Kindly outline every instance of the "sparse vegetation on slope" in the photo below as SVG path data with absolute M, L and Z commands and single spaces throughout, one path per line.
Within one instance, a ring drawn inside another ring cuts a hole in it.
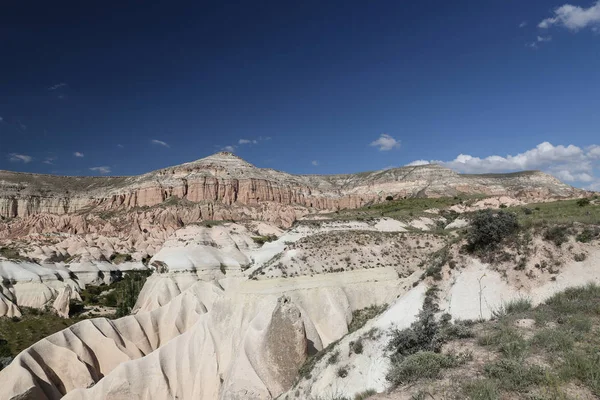
M 498 400 L 506 398 L 541 399 L 563 399 L 594 398 L 600 396 L 600 286 L 592 284 L 582 287 L 568 289 L 551 297 L 544 303 L 534 308 L 527 299 L 521 299 L 505 304 L 492 321 L 472 323 L 470 331 L 474 338 L 448 338 L 439 353 L 425 348 L 437 343 L 432 338 L 435 324 L 427 317 L 420 315 L 415 332 L 424 332 L 419 326 L 429 326 L 426 346 L 416 345 L 419 351 L 403 358 L 400 363 L 394 363 L 389 377 L 401 385 L 398 390 L 417 397 L 422 393 L 428 393 L 435 398 L 463 398 L 475 400 Z M 469 349 L 462 358 L 456 359 L 457 355 L 448 349 Z M 415 341 L 405 340 L 404 346 Z

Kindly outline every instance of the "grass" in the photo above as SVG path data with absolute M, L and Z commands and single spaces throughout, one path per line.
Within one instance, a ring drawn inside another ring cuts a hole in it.
M 578 200 L 564 200 L 544 203 L 530 204 L 526 206 L 514 207 L 510 210 L 516 212 L 520 223 L 525 226 L 544 226 L 549 224 L 566 225 L 570 225 L 576 223 L 587 225 L 600 225 L 600 206 L 594 205 L 580 206 L 577 204 Z
M 384 304 L 379 306 L 377 305 L 372 305 L 368 307 L 361 309 L 353 311 L 352 316 L 352 320 L 348 327 L 348 333 L 351 333 L 363 327 L 368 321 L 377 316 L 387 309 L 388 305 Z
M 406 221 L 423 216 L 432 216 L 424 211 L 434 208 L 443 209 L 455 205 L 473 202 L 483 197 L 480 196 L 473 196 L 461 195 L 463 196 L 432 198 L 412 198 L 387 201 L 381 203 L 369 205 L 361 208 L 349 210 L 341 210 L 335 213 L 329 214 L 330 217 L 336 219 L 352 219 L 365 220 L 373 218 L 387 217 L 397 219 L 402 221 Z
M 20 262 L 24 261 L 29 262 L 35 262 L 35 261 L 27 257 L 21 255 L 18 249 L 16 249 L 12 247 L 0 247 L 0 257 L 2 257 L 7 259 L 11 261 L 15 261 Z
M 56 332 L 66 328 L 83 319 L 79 318 L 64 319 L 49 311 L 42 311 L 25 307 L 21 307 L 22 316 L 19 318 L 10 318 L 4 317 L 0 318 L 0 341 L 5 340 L 6 342 L 2 347 L 2 355 L 13 357 L 26 348 L 38 341 Z
M 394 362 L 388 374 L 387 379 L 396 385 L 411 383 L 420 379 L 435 379 L 439 377 L 442 370 L 459 366 L 468 360 L 468 355 L 464 355 L 442 354 L 429 351 L 421 351 L 404 358 L 400 361 Z
M 493 312 L 493 316 L 496 318 L 501 318 L 507 315 L 512 314 L 518 314 L 523 313 L 532 309 L 532 304 L 531 299 L 525 298 L 518 298 L 505 303 L 498 309 Z

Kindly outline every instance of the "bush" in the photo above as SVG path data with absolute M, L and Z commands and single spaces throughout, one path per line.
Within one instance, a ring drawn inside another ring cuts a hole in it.
M 373 389 L 369 389 L 355 395 L 354 398 L 354 400 L 363 400 L 368 399 L 368 398 L 377 394 L 377 391 Z
M 130 254 L 114 253 L 109 257 L 110 262 L 117 265 L 126 262 L 132 261 L 132 257 Z
M 588 198 L 580 198 L 582 199 L 578 199 L 576 203 L 578 206 L 582 207 L 586 206 L 590 204 L 590 199 Z
M 555 227 L 548 228 L 544 234 L 544 239 L 553 242 L 558 248 L 564 243 L 568 241 L 569 229 L 564 226 L 553 226 Z
M 517 232 L 519 228 L 517 217 L 514 213 L 508 212 L 502 210 L 495 212 L 489 209 L 480 211 L 474 216 L 467 234 L 468 247 L 470 251 L 493 249 L 497 247 L 503 240 Z
M 593 229 L 593 230 L 589 228 L 586 228 L 576 236 L 576 241 L 584 243 L 588 243 L 597 238 L 600 236 L 600 230 L 597 228 Z
M 348 333 L 353 332 L 363 327 L 368 321 L 377 316 L 387 309 L 388 304 L 383 304 L 379 306 L 377 305 L 372 305 L 368 307 L 361 309 L 353 311 L 352 316 L 352 320 L 348 327 Z
M 339 367 L 336 372 L 337 376 L 341 378 L 344 378 L 348 376 L 348 368 L 344 366 L 345 367 Z
M 266 235 L 264 236 L 252 237 L 253 241 L 258 244 L 262 246 L 263 244 L 277 240 L 277 236 L 273 235 Z
M 394 197 L 393 199 L 393 196 L 390 195 L 386 197 L 386 201 L 393 201 Z

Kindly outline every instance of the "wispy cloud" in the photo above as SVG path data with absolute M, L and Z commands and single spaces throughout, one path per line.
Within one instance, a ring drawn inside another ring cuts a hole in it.
M 56 84 L 49 87 L 48 90 L 52 91 L 68 86 L 68 84 L 64 82 L 63 82 Z
M 83 158 L 84 156 L 85 155 L 81 152 L 74 152 L 73 155 L 78 158 Z
M 3 117 L 1 115 L 0 118 L 0 123 L 4 121 Z
M 550 36 L 540 36 L 538 35 L 535 41 L 528 43 L 527 46 L 531 48 L 537 49 L 541 43 L 550 42 L 552 41 L 552 37 Z
M 26 125 L 19 119 L 17 119 L 17 123 L 19 126 L 21 130 L 26 131 L 27 129 L 27 125 Z
M 519 24 L 519 28 L 523 28 L 527 26 L 528 24 L 528 22 L 527 21 L 523 21 Z
M 50 165 L 51 165 L 55 164 L 53 162 L 58 158 L 53 156 L 52 156 L 50 157 L 46 157 L 44 161 L 42 161 L 42 163 Z
M 19 154 L 15 153 L 11 153 L 10 155 L 9 153 L 9 160 L 12 162 L 19 162 L 28 163 L 32 161 L 33 159 L 34 158 L 28 155 Z
M 230 152 L 234 152 L 236 147 L 235 146 L 227 145 L 229 146 L 225 146 L 220 150 Z
M 247 139 L 240 139 L 238 142 L 239 145 L 252 144 L 258 144 L 258 140 L 256 139 L 251 139 L 253 140 Z
M 97 166 L 99 167 L 94 167 L 88 168 L 92 171 L 96 172 L 100 174 L 108 174 L 111 172 L 111 168 L 108 166 Z
M 534 148 L 515 155 L 500 156 L 494 155 L 483 158 L 476 157 L 466 154 L 460 154 L 454 160 L 448 161 L 433 160 L 429 162 L 425 160 L 417 160 L 407 165 L 422 165 L 428 163 L 434 163 L 443 165 L 459 172 L 468 173 L 491 173 L 527 170 L 542 170 L 555 176 L 562 180 L 569 182 L 589 183 L 591 186 L 600 183 L 600 177 L 595 176 L 595 172 L 600 168 L 600 146 L 595 144 L 584 148 L 573 145 L 553 145 L 548 142 L 543 142 Z
M 162 146 L 168 148 L 170 148 L 170 145 L 167 143 L 163 141 L 155 139 L 152 139 L 151 142 L 153 144 Z
M 117 144 L 117 147 L 121 149 L 122 149 L 125 147 L 121 144 Z
M 314 161 L 311 161 L 311 164 L 314 166 L 318 166 L 319 164 L 320 163 L 316 160 L 312 160 Z
M 587 8 L 566 4 L 559 7 L 554 10 L 554 16 L 542 20 L 538 25 L 539 28 L 546 29 L 550 28 L 553 26 L 561 26 L 575 32 L 587 28 L 597 29 L 600 25 L 600 0 L 597 0 L 596 3 Z
M 400 147 L 400 142 L 391 136 L 387 134 L 381 134 L 378 139 L 370 143 L 370 146 L 374 147 L 378 147 L 379 151 L 388 151 Z

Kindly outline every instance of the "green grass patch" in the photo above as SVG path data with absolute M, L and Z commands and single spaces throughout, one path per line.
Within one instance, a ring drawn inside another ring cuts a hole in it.
M 392 366 L 387 376 L 388 380 L 397 385 L 410 383 L 420 379 L 434 379 L 439 377 L 442 370 L 459 366 L 468 360 L 468 356 L 448 354 L 442 354 L 429 351 L 425 351 L 416 353 L 401 359 L 392 360 Z
M 387 309 L 388 305 L 384 304 L 382 305 L 372 305 L 368 307 L 361 309 L 353 311 L 352 316 L 352 320 L 348 327 L 348 333 L 353 332 L 361 328 L 370 320 L 374 318 L 380 314 Z
M 468 399 L 473 400 L 500 400 L 500 393 L 499 386 L 497 381 L 493 379 L 478 379 L 463 383 L 462 388 L 463 393 Z
M 40 340 L 56 332 L 66 328 L 77 322 L 84 320 L 80 318 L 64 319 L 49 311 L 42 311 L 25 307 L 21 307 L 22 316 L 19 318 L 12 318 L 4 317 L 0 318 L 0 341 L 4 340 L 6 343 L 0 346 L 2 355 L 6 357 L 10 356 L 14 357 L 23 350 Z
M 548 383 L 550 379 L 548 371 L 541 367 L 536 365 L 529 365 L 520 361 L 505 359 L 501 359 L 497 361 L 489 364 L 484 367 L 485 375 L 489 378 L 496 379 L 500 388 L 509 391 L 523 392 L 534 386 L 539 386 Z

